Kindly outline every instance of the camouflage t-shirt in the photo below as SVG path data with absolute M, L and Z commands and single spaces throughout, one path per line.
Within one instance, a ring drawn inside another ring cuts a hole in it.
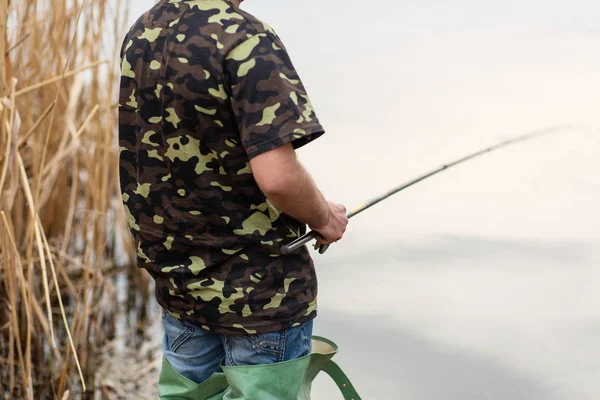
M 323 133 L 305 90 L 281 41 L 270 27 L 224 0 L 163 0 L 141 17 L 130 30 L 123 43 L 119 114 L 121 188 L 128 222 L 135 240 L 139 266 L 148 270 L 156 282 L 156 294 L 160 305 L 177 318 L 194 322 L 211 331 L 228 334 L 261 333 L 285 329 L 308 321 L 316 316 L 317 281 L 312 261 L 306 248 L 291 255 L 281 255 L 280 247 L 305 231 L 305 225 L 273 208 L 259 188 L 251 171 L 249 159 L 290 142 L 296 149 Z

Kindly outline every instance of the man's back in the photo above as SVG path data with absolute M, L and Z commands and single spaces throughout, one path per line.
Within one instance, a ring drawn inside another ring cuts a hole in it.
M 316 314 L 316 277 L 307 249 L 282 257 L 279 249 L 281 242 L 297 236 L 304 228 L 304 224 L 276 210 L 261 191 L 250 168 L 250 159 L 287 143 L 297 148 L 323 133 L 304 89 L 281 42 L 269 27 L 223 0 L 168 1 L 163 0 L 138 20 L 124 40 L 120 104 L 121 185 L 126 212 L 138 252 L 139 265 L 147 269 L 157 281 L 156 293 L 161 305 L 179 319 L 193 321 L 217 333 L 259 333 L 283 329 L 311 320 Z

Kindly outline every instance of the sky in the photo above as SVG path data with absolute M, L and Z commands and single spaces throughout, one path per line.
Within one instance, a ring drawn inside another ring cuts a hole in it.
M 324 256 L 315 255 L 320 278 L 320 334 L 332 337 L 343 345 L 339 359 L 368 399 L 549 399 L 588 400 L 600 398 L 599 327 L 600 201 L 600 114 L 598 110 L 600 95 L 600 3 L 593 1 L 400 1 L 246 0 L 242 7 L 272 25 L 284 42 L 328 134 L 297 152 L 327 197 L 351 207 L 394 186 L 462 156 L 513 136 L 563 124 L 577 124 L 564 132 L 487 155 L 425 181 L 351 220 L 346 237 Z M 150 6 L 150 1 L 131 0 L 131 18 Z M 332 388 L 320 381 L 320 392 L 334 393 Z

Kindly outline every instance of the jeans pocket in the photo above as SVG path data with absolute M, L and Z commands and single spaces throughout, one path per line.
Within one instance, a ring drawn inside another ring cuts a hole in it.
M 163 318 L 162 316 L 165 338 L 165 350 L 170 351 L 175 353 L 179 347 L 187 341 L 195 333 L 195 328 L 178 320 L 178 319 L 167 313 L 163 313 Z
M 253 335 L 229 335 L 225 336 L 226 350 L 226 357 L 228 365 L 234 366 L 243 365 L 249 365 L 272 364 L 284 361 L 285 354 L 286 334 L 284 331 L 270 333 Z
M 256 351 L 260 351 L 269 352 L 278 355 L 284 352 L 285 348 L 286 338 L 286 331 L 275 332 L 262 334 L 252 335 L 245 335 L 250 343 L 252 350 Z

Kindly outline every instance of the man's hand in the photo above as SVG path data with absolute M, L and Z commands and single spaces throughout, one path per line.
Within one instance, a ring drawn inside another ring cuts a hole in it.
M 282 146 L 255 157 L 250 160 L 251 167 L 255 178 L 260 188 L 275 207 L 289 215 L 308 225 L 320 234 L 318 240 L 319 244 L 329 244 L 341 239 L 346 229 L 348 222 L 346 215 L 346 208 L 338 204 L 327 202 L 308 173 L 298 161 L 294 150 L 290 144 Z
M 344 235 L 348 223 L 348 219 L 346 215 L 346 208 L 342 205 L 331 202 L 329 202 L 329 211 L 327 222 L 322 226 L 311 226 L 312 230 L 316 231 L 321 235 L 317 239 L 319 244 L 327 245 L 339 241 Z

